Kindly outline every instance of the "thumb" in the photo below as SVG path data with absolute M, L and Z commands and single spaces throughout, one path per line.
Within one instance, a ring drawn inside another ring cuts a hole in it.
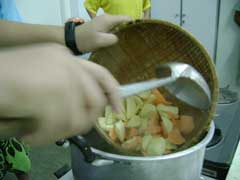
M 105 47 L 113 45 L 117 43 L 118 41 L 118 37 L 116 35 L 109 33 L 100 33 L 99 32 L 98 37 L 96 41 L 96 46 L 99 47 Z

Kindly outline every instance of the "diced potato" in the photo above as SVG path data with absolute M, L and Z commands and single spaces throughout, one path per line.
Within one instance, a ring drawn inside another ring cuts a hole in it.
M 156 96 L 152 94 L 145 100 L 144 104 L 145 103 L 149 104 L 153 104 L 154 100 L 155 102 Z
M 129 119 L 133 117 L 135 115 L 136 115 L 138 108 L 135 101 L 134 97 L 130 97 L 126 99 L 127 114 L 127 119 Z
M 136 96 L 134 96 L 135 102 L 138 108 L 139 109 L 143 107 L 144 103 L 140 97 Z
M 142 109 L 140 113 L 140 116 L 143 117 L 148 117 L 151 112 L 156 112 L 156 107 L 154 105 L 150 104 L 145 104 Z
M 169 106 L 160 104 L 160 105 L 157 106 L 158 111 L 170 112 L 174 114 L 179 114 L 179 110 L 178 107 L 174 106 Z
M 194 123 L 193 117 L 184 115 L 183 115 L 181 116 L 180 117 L 180 132 L 184 134 L 185 135 L 190 134 L 193 130 L 195 126 Z
M 126 115 L 122 110 L 121 112 L 116 114 L 116 119 L 118 120 L 127 121 L 127 119 Z
M 126 132 L 124 124 L 122 121 L 119 121 L 115 123 L 115 131 L 119 140 L 122 142 L 124 141 L 126 134 Z
M 135 149 L 135 152 L 137 148 L 138 150 L 138 148 L 141 144 L 141 137 L 134 137 L 126 141 L 122 144 L 122 148 L 126 150 L 134 151 Z
M 147 99 L 151 94 L 151 91 L 147 91 L 143 92 L 137 95 L 143 99 Z
M 106 124 L 106 118 L 102 117 L 101 117 L 99 118 L 98 119 L 98 123 L 101 129 L 103 129 L 105 131 L 109 131 L 113 128 L 115 127 L 111 124 L 111 125 Z
M 171 121 L 166 117 L 163 116 L 162 118 L 162 122 L 163 128 L 164 130 L 167 134 L 173 130 L 173 125 Z
M 150 135 L 145 135 L 142 140 L 142 148 L 145 152 L 147 148 L 147 146 L 148 146 L 150 142 L 153 137 Z
M 160 137 L 153 137 L 150 141 L 147 147 L 146 151 L 148 155 L 152 156 L 156 156 L 164 154 L 164 153 L 166 149 L 166 142 L 164 138 Z
M 162 117 L 170 118 L 169 117 L 169 116 L 167 112 L 160 110 L 157 108 L 158 112 L 162 119 Z
M 146 130 L 148 127 L 148 118 L 142 118 L 141 121 L 141 125 L 139 129 L 139 133 L 143 134 Z
M 184 137 L 183 137 L 178 129 L 174 128 L 168 135 L 168 138 L 169 142 L 170 142 L 176 145 L 182 145 L 186 141 Z
M 116 119 L 112 116 L 111 118 L 110 116 L 106 118 L 106 123 L 107 125 L 111 125 L 114 124 Z
M 167 139 L 166 142 L 166 150 L 173 150 L 177 149 L 177 146 L 169 141 Z
M 141 121 L 140 117 L 135 115 L 136 116 L 134 116 L 128 121 L 127 126 L 127 127 L 131 128 L 138 127 L 141 125 Z

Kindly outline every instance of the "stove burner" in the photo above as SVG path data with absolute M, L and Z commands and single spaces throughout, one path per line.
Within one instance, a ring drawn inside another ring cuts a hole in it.
M 213 147 L 214 146 L 218 144 L 219 142 L 220 144 L 220 140 L 221 141 L 223 137 L 222 138 L 222 133 L 220 129 L 218 128 L 216 128 L 214 134 L 213 138 L 212 139 L 208 145 L 207 144 L 207 148 Z

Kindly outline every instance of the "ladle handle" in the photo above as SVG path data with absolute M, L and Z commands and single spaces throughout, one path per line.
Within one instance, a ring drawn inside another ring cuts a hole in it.
M 166 85 L 175 81 L 175 78 L 169 77 L 166 78 L 158 79 L 136 83 L 124 85 L 119 87 L 121 97 L 124 98 L 128 97 L 129 96 L 137 94 L 142 92 L 156 88 Z

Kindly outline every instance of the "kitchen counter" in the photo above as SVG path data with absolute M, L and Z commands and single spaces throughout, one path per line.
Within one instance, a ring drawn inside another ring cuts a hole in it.
M 234 157 L 233 161 L 231 166 L 226 180 L 239 180 L 240 178 L 240 141 Z

